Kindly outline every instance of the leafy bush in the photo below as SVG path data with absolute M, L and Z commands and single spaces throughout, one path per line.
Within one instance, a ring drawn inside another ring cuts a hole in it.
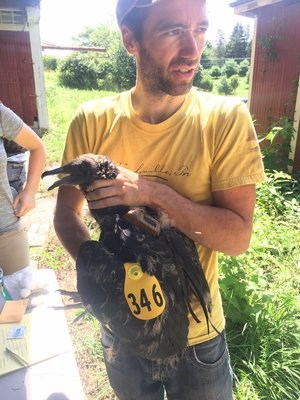
M 203 90 L 208 92 L 212 92 L 213 88 L 214 85 L 211 77 L 207 75 L 204 75 L 199 85 L 199 88 Z
M 251 246 L 246 254 L 235 258 L 220 255 L 220 285 L 227 322 L 227 334 L 234 375 L 236 400 L 252 399 L 261 400 L 298 400 L 300 387 L 300 329 L 299 325 L 300 315 L 299 293 L 300 285 L 299 267 L 300 253 L 300 232 L 295 229 L 300 223 L 300 184 L 286 173 L 268 174 L 269 181 L 259 186 L 257 193 L 257 205 Z
M 281 117 L 277 122 L 272 124 L 271 128 L 268 134 L 261 139 L 262 145 L 262 151 L 264 163 L 266 169 L 275 170 L 288 171 L 288 166 L 292 165 L 292 161 L 288 159 L 291 148 L 291 140 L 295 134 L 295 130 L 292 121 L 290 121 L 288 117 Z
M 239 70 L 239 66 L 237 62 L 236 62 L 232 59 L 228 59 L 230 60 L 227 60 L 222 68 L 222 73 L 228 78 L 232 76 L 233 75 L 238 74 Z
M 61 63 L 59 71 L 59 83 L 63 86 L 71 88 L 84 89 L 113 90 L 118 91 L 127 90 L 135 85 L 136 76 L 135 59 L 129 56 L 125 49 L 120 46 L 116 51 L 116 53 L 109 59 L 101 59 L 91 56 L 87 58 L 81 55 L 67 58 Z
M 97 76 L 97 89 L 100 90 L 118 90 L 118 87 L 115 76 L 115 67 L 114 63 L 110 60 L 105 60 L 98 63 Z
M 128 55 L 127 51 L 124 48 L 122 44 L 118 49 L 116 56 L 115 66 L 114 73 L 114 77 L 117 87 L 119 91 L 123 90 L 127 90 L 131 88 L 135 85 L 136 79 L 136 65 L 134 57 Z
M 300 197 L 300 180 L 286 173 L 279 171 L 270 172 L 266 170 L 267 182 L 261 184 L 257 190 L 258 195 L 257 198 L 257 205 L 262 208 L 267 215 L 274 217 L 279 217 L 291 215 L 295 212 L 299 211 Z
M 246 82 L 249 86 L 250 80 L 250 70 L 248 70 L 248 72 L 246 74 Z
M 193 81 L 193 85 L 197 87 L 200 87 L 201 81 L 202 80 L 205 73 L 204 71 L 205 71 L 203 67 L 201 66 L 203 65 L 201 65 L 196 74 Z
M 222 74 L 221 69 L 220 67 L 215 65 L 216 66 L 211 67 L 209 71 L 210 74 L 212 78 L 219 78 L 221 75 Z
M 205 70 L 201 68 L 200 68 L 195 77 L 193 82 L 194 86 L 195 86 L 205 91 L 211 92 L 213 89 L 214 84 L 212 79 L 209 73 Z
M 248 60 L 246 59 L 242 61 L 239 65 L 238 73 L 240 77 L 245 77 L 247 74 L 249 70 L 250 66 L 250 64 Z
M 58 66 L 58 62 L 57 58 L 52 56 L 46 55 L 43 56 L 43 61 L 44 69 L 47 71 L 56 71 Z
M 59 74 L 59 83 L 64 86 L 72 88 L 83 89 L 97 89 L 98 85 L 98 73 L 97 64 L 90 58 L 82 58 L 84 57 L 76 58 L 70 57 L 65 59 L 62 63 L 60 67 Z
M 239 84 L 239 77 L 236 73 L 235 75 L 232 75 L 229 79 L 230 86 L 231 86 L 234 92 L 238 88 Z
M 227 78 L 226 80 L 226 76 L 223 76 L 220 81 L 218 85 L 217 86 L 218 93 L 228 95 L 232 94 L 234 90 L 230 83 L 230 82 Z

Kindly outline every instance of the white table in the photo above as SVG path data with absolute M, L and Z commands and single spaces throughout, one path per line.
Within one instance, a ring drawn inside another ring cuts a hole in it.
M 76 362 L 73 351 L 69 333 L 63 310 L 54 309 L 53 306 L 61 305 L 61 299 L 58 293 L 53 292 L 47 299 L 43 299 L 44 303 L 31 310 L 32 318 L 31 335 L 33 335 L 33 343 L 37 344 L 37 349 L 40 347 L 42 354 L 45 349 L 54 355 L 53 357 L 26 368 L 20 369 L 16 371 L 0 376 L 0 400 L 83 400 L 85 399 Z M 49 279 L 53 283 L 53 287 L 57 287 L 55 275 L 51 269 L 44 272 L 49 275 Z

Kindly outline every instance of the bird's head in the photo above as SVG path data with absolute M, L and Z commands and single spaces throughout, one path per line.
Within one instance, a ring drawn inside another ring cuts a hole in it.
M 118 173 L 118 170 L 114 163 L 106 156 L 102 155 L 89 154 L 85 154 L 76 158 L 69 163 L 61 167 L 46 171 L 42 175 L 42 179 L 46 176 L 57 174 L 65 174 L 62 178 L 53 183 L 47 190 L 51 190 L 62 185 L 78 185 L 84 191 L 88 185 L 95 180 L 100 179 L 115 179 Z

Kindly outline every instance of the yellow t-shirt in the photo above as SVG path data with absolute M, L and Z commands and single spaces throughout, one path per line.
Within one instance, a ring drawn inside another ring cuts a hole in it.
M 114 163 L 132 170 L 145 177 L 170 186 L 182 195 L 200 204 L 212 205 L 212 192 L 264 181 L 262 159 L 253 124 L 247 107 L 237 99 L 213 95 L 192 89 L 179 110 L 168 119 L 158 124 L 149 124 L 141 121 L 132 108 L 130 92 L 124 92 L 114 97 L 96 100 L 83 104 L 78 110 L 69 127 L 62 163 L 62 165 L 85 153 L 104 154 L 111 158 Z M 217 252 L 199 245 L 198 250 L 201 263 L 211 291 L 213 306 L 211 320 L 214 327 L 220 332 L 225 325 L 218 283 L 218 275 Z M 190 315 L 189 336 L 190 345 L 211 339 L 218 334 L 211 326 L 208 336 L 206 322 L 201 307 L 195 311 L 202 323 L 197 323 Z

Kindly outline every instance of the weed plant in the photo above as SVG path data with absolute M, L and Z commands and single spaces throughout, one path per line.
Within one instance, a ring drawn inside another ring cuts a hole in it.
M 227 333 L 235 381 L 236 400 L 254 399 L 264 400 L 299 400 L 300 388 L 300 306 L 299 302 L 300 276 L 300 194 L 291 195 L 299 183 L 286 174 L 280 173 L 270 173 L 267 182 L 258 187 L 257 203 L 251 247 L 245 255 L 233 258 L 220 255 L 221 278 L 220 283 L 227 322 Z

